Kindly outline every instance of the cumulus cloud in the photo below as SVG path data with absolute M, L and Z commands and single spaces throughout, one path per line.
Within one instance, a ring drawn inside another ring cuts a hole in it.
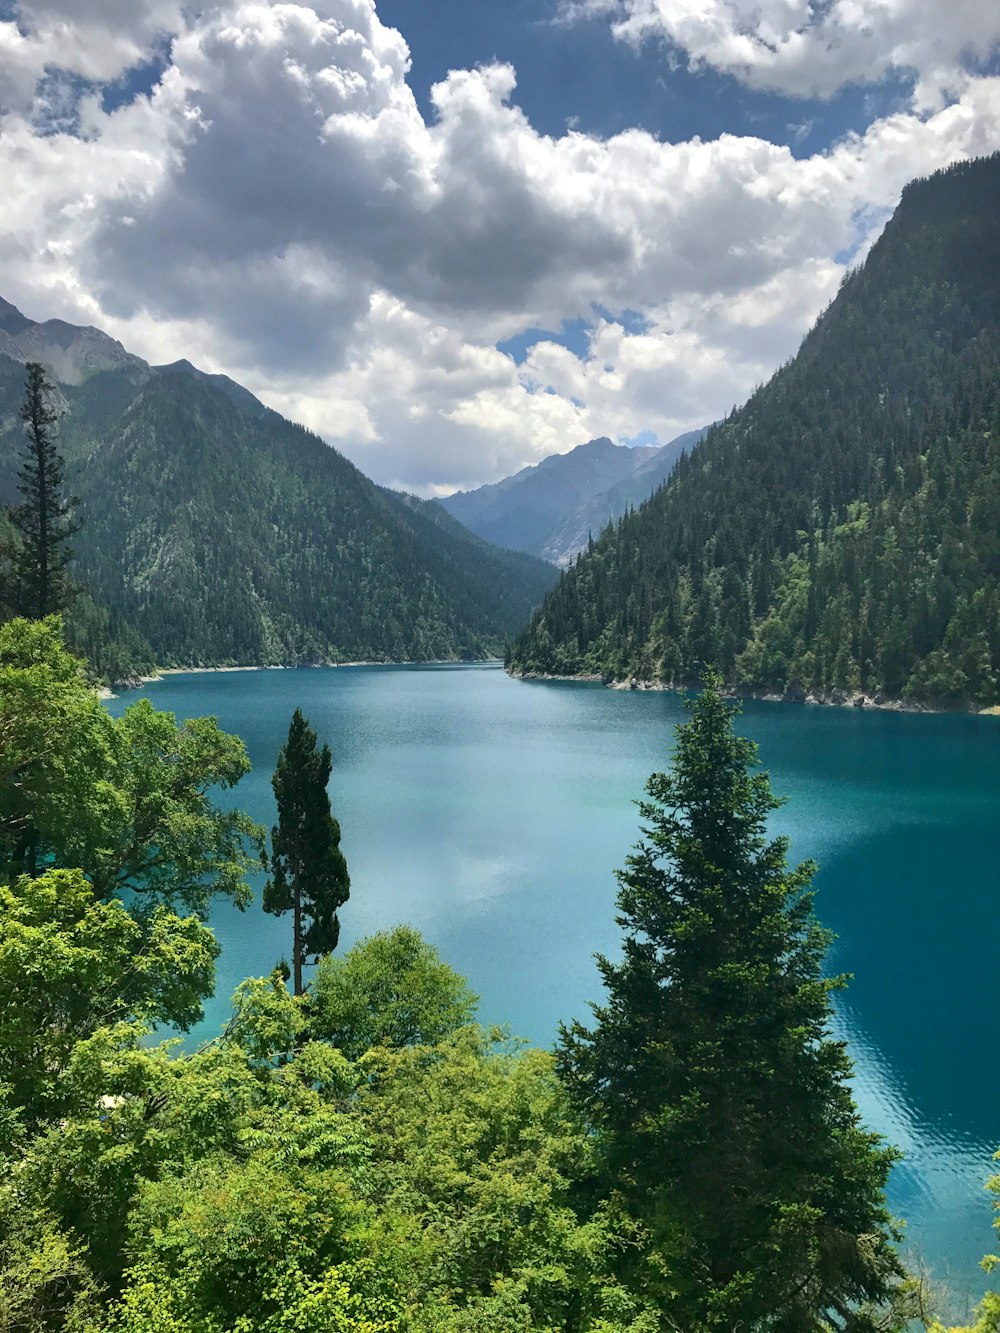
M 615 36 L 632 41 L 661 37 L 694 68 L 707 66 L 736 76 L 751 86 L 799 97 L 829 97 L 846 84 L 876 82 L 892 71 L 915 76 L 917 105 L 939 105 L 943 95 L 964 86 L 967 71 L 990 59 L 1000 42 L 1000 8 L 985 0 L 768 0 L 568 0 L 563 13 L 610 16 Z
M 238 378 L 279 410 L 317 429 L 378 479 L 426 493 L 491 480 L 597 434 L 626 439 L 650 430 L 663 440 L 724 412 L 786 358 L 837 286 L 846 256 L 864 252 L 909 178 L 1000 143 L 1000 79 L 970 79 L 953 102 L 933 113 L 903 112 L 808 159 L 760 139 L 731 136 L 672 144 L 637 129 L 606 139 L 573 131 L 557 138 L 539 134 L 514 102 L 515 73 L 507 64 L 453 72 L 433 90 L 434 117 L 424 121 L 407 82 L 410 55 L 402 35 L 381 23 L 371 0 L 227 0 L 185 17 L 166 1 L 89 4 L 85 29 L 121 18 L 120 47 L 104 68 L 115 72 L 174 28 L 169 61 L 153 93 L 107 113 L 95 92 L 80 100 L 76 133 L 40 133 L 27 109 L 8 111 L 0 134 L 0 170 L 12 185 L 0 216 L 0 291 L 32 314 L 95 322 L 153 361 L 187 357 Z M 555 328 L 575 317 L 591 326 L 584 356 L 542 339 L 519 366 L 494 345 L 528 328 Z M 20 41 L 71 20 L 71 1 L 37 0 Z
M 48 69 L 55 69 L 93 83 L 108 84 L 151 57 L 162 41 L 180 28 L 184 12 L 180 0 L 65 0 L 17 0 L 12 18 L 0 21 L 0 111 L 30 111 L 38 94 L 38 84 Z

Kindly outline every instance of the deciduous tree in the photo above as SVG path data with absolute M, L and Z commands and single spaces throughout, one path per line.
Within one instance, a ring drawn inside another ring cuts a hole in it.
M 356 944 L 342 959 L 331 957 L 322 960 L 310 992 L 310 1031 L 314 1037 L 331 1042 L 351 1060 L 384 1041 L 396 1046 L 435 1044 L 474 1019 L 478 997 L 471 991 L 464 978 L 443 962 L 438 954 L 411 926 L 400 926 L 389 932 L 376 934 Z
M 100 1027 L 132 1019 L 167 1022 L 186 1027 L 201 1017 L 201 999 L 212 991 L 218 946 L 212 931 L 194 917 L 179 918 L 161 906 L 141 925 L 120 901 L 98 902 L 80 870 L 52 870 L 34 879 L 24 877 L 11 887 L 0 886 L 0 1058 L 0 1081 L 30 1123 L 59 1111 L 60 1080 L 77 1045 Z
M 265 832 L 242 811 L 218 808 L 211 789 L 234 786 L 251 767 L 241 740 L 222 731 L 211 717 L 182 722 L 142 700 L 113 719 L 84 680 L 83 664 L 64 649 L 58 617 L 35 622 L 18 618 L 0 627 L 0 882 L 45 866 L 83 869 L 95 896 L 106 900 L 126 891 L 134 893 L 132 912 L 144 916 L 157 904 L 179 905 L 203 915 L 213 894 L 224 893 L 243 907 L 251 897 L 246 875 L 259 863 Z

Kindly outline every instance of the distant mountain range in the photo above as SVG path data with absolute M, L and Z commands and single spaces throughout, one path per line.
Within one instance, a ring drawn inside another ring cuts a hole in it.
M 606 436 L 594 439 L 564 454 L 555 454 L 499 482 L 441 498 L 438 503 L 474 533 L 497 546 L 528 552 L 563 567 L 611 522 L 645 500 L 666 480 L 680 456 L 704 435 L 707 427 L 682 434 L 664 446 L 631 448 L 614 444 Z
M 1000 696 L 1000 153 L 913 182 L 863 266 L 847 276 L 836 298 L 805 339 L 797 356 L 694 449 L 652 499 L 600 538 L 560 580 L 515 646 L 509 664 L 517 673 L 596 674 L 610 681 L 691 682 L 711 662 L 738 688 L 784 697 L 884 703 L 902 699 L 933 706 L 993 706 Z
M 16 500 L 16 461 L 26 360 L 39 360 L 52 371 L 63 413 L 58 430 L 70 490 L 79 496 L 83 527 L 74 540 L 76 575 L 112 617 L 144 634 L 160 665 L 233 664 L 475 659 L 499 653 L 556 576 L 551 566 L 527 555 L 496 549 L 461 527 L 433 503 L 379 488 L 325 442 L 272 411 L 227 376 L 206 374 L 186 361 L 153 367 L 99 330 L 58 321 L 35 322 L 0 300 L 0 504 Z

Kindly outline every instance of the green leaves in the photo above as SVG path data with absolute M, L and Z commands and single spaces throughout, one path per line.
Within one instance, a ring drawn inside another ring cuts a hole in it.
M 351 1060 L 383 1042 L 394 1046 L 433 1045 L 473 1020 L 478 1000 L 462 977 L 441 961 L 436 951 L 412 927 L 400 926 L 389 932 L 375 934 L 353 947 L 341 960 L 333 956 L 322 959 L 309 993 L 310 1029 L 314 1036 L 331 1042 Z
M 177 724 L 172 714 L 157 711 L 144 699 L 113 720 L 84 681 L 80 663 L 63 649 L 58 619 L 39 622 L 16 620 L 0 627 L 0 879 L 50 866 L 81 868 L 99 899 L 127 892 L 137 894 L 134 910 L 148 913 L 158 904 L 174 904 L 203 915 L 213 894 L 222 892 L 243 906 L 250 898 L 246 875 L 258 866 L 264 831 L 239 810 L 222 810 L 212 802 L 211 788 L 233 786 L 250 769 L 243 742 L 221 731 L 213 718 L 201 718 Z
M 233 898 L 241 908 L 251 900 L 246 875 L 258 867 L 264 831 L 240 810 L 220 810 L 208 794 L 212 788 L 234 786 L 251 767 L 242 741 L 219 730 L 214 718 L 192 719 L 178 725 L 172 714 L 155 710 L 148 700 L 140 700 L 115 721 L 112 732 L 112 758 L 104 777 L 115 797 L 109 804 L 100 846 L 76 843 L 69 829 L 60 852 L 63 859 L 86 867 L 100 896 L 128 889 L 142 894 L 145 901 L 176 902 L 202 915 L 216 892 Z
M 98 902 L 80 870 L 53 870 L 35 879 L 24 877 L 10 887 L 0 887 L 0 993 L 8 998 L 0 1008 L 0 1083 L 9 1083 L 16 1104 L 25 1108 L 32 1118 L 51 1117 L 62 1102 L 61 1078 L 80 1042 L 99 1028 L 124 1019 L 187 1025 L 201 1017 L 201 999 L 212 991 L 218 946 L 213 934 L 195 918 L 180 919 L 159 908 L 139 922 L 118 901 Z

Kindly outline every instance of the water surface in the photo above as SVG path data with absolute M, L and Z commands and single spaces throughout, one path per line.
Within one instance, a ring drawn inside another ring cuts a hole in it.
M 342 945 L 403 920 L 415 924 L 482 996 L 481 1015 L 543 1045 L 552 1042 L 560 1020 L 587 1016 L 587 1002 L 600 996 L 593 952 L 615 952 L 614 875 L 638 835 L 637 798 L 650 771 L 668 766 L 674 724 L 685 716 L 676 694 L 613 692 L 596 685 L 510 681 L 497 667 L 458 666 L 415 668 L 374 667 L 177 675 L 147 687 L 151 701 L 182 716 L 212 714 L 246 741 L 255 770 L 233 797 L 268 827 L 276 818 L 269 778 L 296 705 L 334 750 L 331 795 L 352 879 L 351 899 L 342 911 Z M 855 974 L 839 1012 L 857 1066 L 856 1093 L 866 1121 L 905 1151 L 907 1160 L 893 1172 L 891 1204 L 908 1222 L 908 1242 L 958 1294 L 957 1312 L 983 1288 L 977 1258 L 993 1246 L 989 1201 L 983 1190 L 1000 1137 L 1000 1077 L 993 931 L 1000 881 L 1000 718 L 901 714 L 749 702 L 739 728 L 756 739 L 775 789 L 790 799 L 773 824 L 792 838 L 792 854 L 819 861 L 817 912 L 838 935 L 830 966 Z M 198 1036 L 217 1032 L 239 979 L 267 972 L 289 947 L 288 921 L 220 904 L 212 917 L 224 947 L 216 994 Z

